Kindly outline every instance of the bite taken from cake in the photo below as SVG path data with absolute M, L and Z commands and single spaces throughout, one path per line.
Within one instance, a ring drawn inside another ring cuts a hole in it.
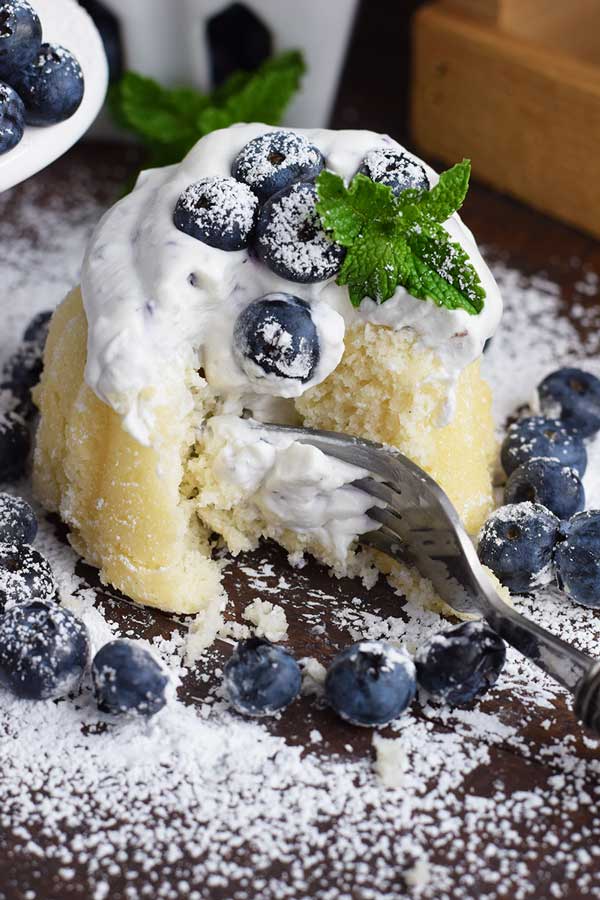
M 55 312 L 46 346 L 43 376 L 34 396 L 41 413 L 35 453 L 35 486 L 42 503 L 67 522 L 74 547 L 101 572 L 102 579 L 135 600 L 175 612 L 202 612 L 205 643 L 213 639 L 225 600 L 215 548 L 221 542 L 234 554 L 250 548 L 266 537 L 276 540 L 296 559 L 309 552 L 339 575 L 357 573 L 358 535 L 375 527 L 368 514 L 373 501 L 354 485 L 362 470 L 328 458 L 314 447 L 256 427 L 256 422 L 297 424 L 349 433 L 394 446 L 431 474 L 450 497 L 469 532 L 475 534 L 493 507 L 491 475 L 496 454 L 490 392 L 479 372 L 479 356 L 501 317 L 501 296 L 471 234 L 457 214 L 469 181 L 465 161 L 438 178 L 433 170 L 388 137 L 364 131 L 283 130 L 253 123 L 216 131 L 201 140 L 179 165 L 142 173 L 133 192 L 110 209 L 96 228 L 88 248 L 80 284 Z

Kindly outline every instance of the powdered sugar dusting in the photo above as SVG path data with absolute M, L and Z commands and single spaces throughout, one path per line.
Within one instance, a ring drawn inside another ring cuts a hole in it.
M 178 695 L 152 722 L 116 721 L 97 712 L 87 680 L 76 701 L 27 703 L 0 691 L 0 897 L 5 900 L 84 896 L 99 900 L 223 897 L 227 899 L 313 897 L 323 900 L 368 900 L 407 895 L 433 900 L 600 896 L 596 812 L 600 795 L 600 743 L 574 726 L 562 689 L 511 650 L 497 686 L 475 707 L 455 711 L 419 700 L 404 717 L 374 740 L 379 756 L 388 756 L 386 787 L 373 769 L 372 733 L 336 722 L 317 697 L 326 664 L 335 650 L 353 640 L 383 638 L 411 652 L 448 623 L 421 605 L 419 589 L 404 603 L 380 582 L 368 591 L 357 581 L 336 582 L 316 567 L 288 568 L 282 552 L 270 548 L 227 565 L 227 586 L 239 625 L 246 602 L 258 595 L 283 609 L 297 657 L 304 657 L 306 695 L 287 712 L 269 722 L 247 722 L 230 712 L 220 693 L 220 674 L 228 645 L 219 641 L 192 672 L 183 661 L 185 626 L 159 613 L 138 608 L 91 586 L 93 577 L 56 533 L 56 523 L 43 521 L 36 546 L 52 563 L 63 603 L 86 622 L 94 649 L 117 636 L 144 637 L 169 668 L 179 686 Z M 74 203 L 58 195 L 43 208 L 39 180 L 0 198 L 0 257 L 5 291 L 11 297 L 0 334 L 1 363 L 34 313 L 55 304 L 76 279 L 86 232 L 101 210 L 89 197 L 97 175 L 77 191 L 77 176 L 69 174 Z M 509 311 L 483 365 L 494 386 L 499 421 L 529 399 L 538 380 L 562 362 L 572 361 L 598 372 L 598 364 L 584 359 L 598 348 L 597 316 L 582 300 L 571 322 L 558 318 L 562 298 L 549 279 L 527 278 L 502 264 L 494 267 Z M 518 601 L 521 611 L 593 655 L 600 645 L 600 617 L 548 589 L 535 599 Z M 590 444 L 586 488 L 590 505 L 600 505 L 600 441 Z M 581 340 L 576 323 L 587 323 L 591 336 Z M 15 490 L 28 494 L 27 482 Z

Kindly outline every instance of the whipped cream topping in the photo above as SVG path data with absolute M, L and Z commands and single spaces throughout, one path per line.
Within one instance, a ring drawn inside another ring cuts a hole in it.
M 472 235 L 456 214 L 443 225 L 448 232 L 468 253 L 486 292 L 484 310 L 475 317 L 462 310 L 449 310 L 410 296 L 402 286 L 383 305 L 366 298 L 357 310 L 349 302 L 347 288 L 336 285 L 334 278 L 313 284 L 296 284 L 278 277 L 246 250 L 224 252 L 179 231 L 173 223 L 173 212 L 181 194 L 192 184 L 207 176 L 230 176 L 233 159 L 252 138 L 276 129 L 259 123 L 218 130 L 201 139 L 179 165 L 141 173 L 134 191 L 109 210 L 96 228 L 87 252 L 82 277 L 82 292 L 89 328 L 86 379 L 88 385 L 123 417 L 124 426 L 140 443 L 151 444 L 154 424 L 153 409 L 166 397 L 165 386 L 172 380 L 180 383 L 188 369 L 203 369 L 208 382 L 222 400 L 225 411 L 236 414 L 249 408 L 257 419 L 273 418 L 281 412 L 281 398 L 294 398 L 326 378 L 342 358 L 344 330 L 358 319 L 399 329 L 410 329 L 440 356 L 448 380 L 449 410 L 453 384 L 461 370 L 481 353 L 485 340 L 493 334 L 501 315 L 501 299 L 496 283 L 480 255 Z M 252 379 L 242 369 L 232 349 L 233 326 L 241 310 L 253 300 L 274 291 L 285 291 L 309 302 L 320 340 L 320 360 L 309 382 L 290 379 Z M 404 149 L 389 137 L 366 131 L 337 131 L 296 129 L 321 151 L 329 169 L 351 180 L 368 152 L 380 149 Z M 422 162 L 432 185 L 438 181 L 436 173 Z

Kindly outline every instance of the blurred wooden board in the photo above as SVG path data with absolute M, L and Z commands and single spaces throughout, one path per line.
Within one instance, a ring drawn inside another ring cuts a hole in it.
M 587 0 L 565 4 L 532 0 L 520 4 L 509 0 L 490 0 L 479 5 L 471 0 L 448 0 L 424 6 L 414 17 L 413 42 L 412 129 L 415 140 L 423 152 L 452 164 L 465 156 L 471 158 L 475 176 L 541 210 L 600 237 L 600 6 Z

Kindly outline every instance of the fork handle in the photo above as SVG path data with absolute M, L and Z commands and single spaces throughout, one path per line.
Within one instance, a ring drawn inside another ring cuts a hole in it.
M 571 691 L 574 698 L 574 709 L 577 716 L 589 729 L 600 735 L 600 663 L 522 615 L 504 602 L 492 587 L 485 585 L 485 602 L 481 611 L 488 624 L 508 643 L 545 672 Z

